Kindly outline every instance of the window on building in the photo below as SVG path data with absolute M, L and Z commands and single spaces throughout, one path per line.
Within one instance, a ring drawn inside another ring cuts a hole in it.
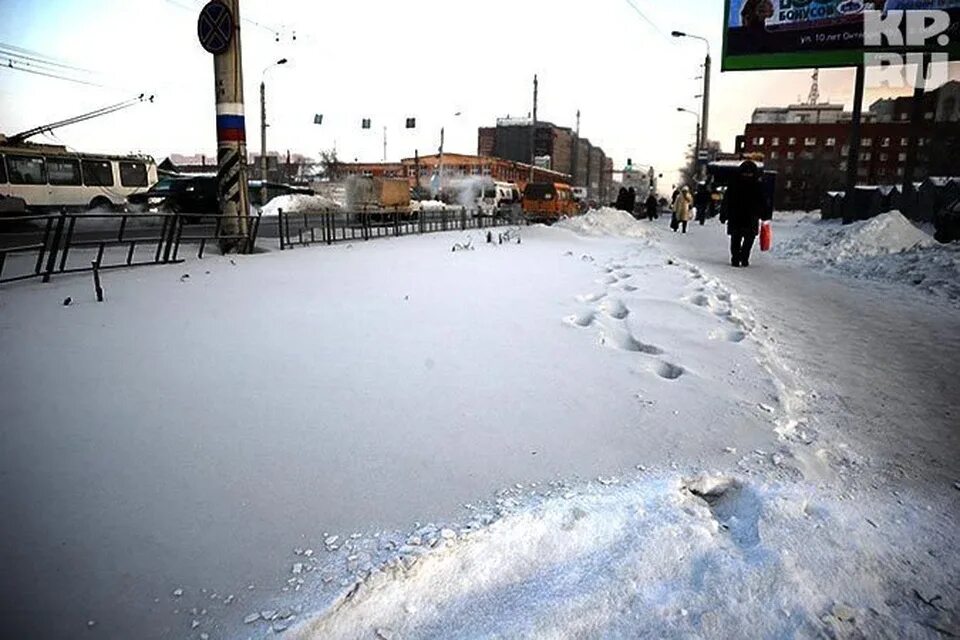
M 795 157 L 795 153 L 791 151 L 788 151 L 787 154 L 787 159 L 789 160 L 793 160 Z
M 904 169 L 902 166 L 897 168 L 897 175 L 902 177 L 905 174 Z
M 114 186 L 114 181 L 111 162 L 104 160 L 82 160 L 82 172 L 84 184 L 88 186 Z
M 804 141 L 804 145 L 807 146 L 816 146 L 817 142 L 817 138 L 815 137 L 806 137 Z
M 889 147 L 891 142 L 891 138 L 889 137 L 885 137 L 882 139 L 881 146 L 884 147 Z
M 863 138 L 861 144 L 865 147 L 871 147 L 873 142 L 872 138 Z
M 862 178 L 865 178 L 868 174 L 868 172 L 866 168 L 859 168 L 857 172 L 858 176 Z
M 4 183 L 7 182 L 6 175 L 6 170 L 4 161 L 3 156 L 0 156 L 0 183 Z
M 898 161 L 902 162 L 906 161 L 907 154 L 905 153 L 899 153 L 898 156 Z
M 793 184 L 792 180 L 787 179 L 785 183 L 785 188 L 787 189 L 791 189 L 793 185 Z
M 841 161 L 840 164 L 840 170 L 845 172 L 847 168 L 847 162 L 845 161 Z
M 797 140 L 795 137 L 790 137 L 788 140 L 788 145 L 795 145 Z
M 771 151 L 770 154 L 770 159 L 772 160 L 776 160 L 778 157 L 778 153 L 775 151 Z
M 48 180 L 50 185 L 66 186 L 77 185 L 81 184 L 80 170 L 79 161 L 75 159 L 65 158 L 48 157 L 46 160 Z
M 765 137 L 761 136 L 760 138 L 759 136 L 758 144 L 759 146 L 763 146 L 765 143 Z
M 903 121 L 907 120 L 909 116 L 909 114 L 905 112 L 900 114 L 900 120 Z
M 785 173 L 788 175 L 792 175 L 794 167 L 790 164 L 787 164 L 785 168 Z
M 886 169 L 885 167 L 882 167 L 878 168 L 878 175 L 883 176 L 887 175 L 886 174 Z
M 46 179 L 45 163 L 43 158 L 26 156 L 6 155 L 6 161 L 9 177 L 10 184 L 46 184 Z
M 121 161 L 119 164 L 121 185 L 127 187 L 142 187 L 147 186 L 148 179 L 147 176 L 147 169 L 145 164 L 141 162 L 127 162 Z
M 905 137 L 902 137 L 900 141 L 901 146 L 903 146 L 905 147 L 909 145 L 909 139 Z
M 888 159 L 888 154 L 884 153 L 880 153 L 879 156 L 879 160 L 882 162 L 886 162 Z
M 926 112 L 924 115 L 924 119 L 927 120 L 933 120 L 936 113 L 932 112 Z
M 826 146 L 829 147 L 834 147 L 836 144 L 836 139 L 833 137 L 828 137 L 826 140 Z
M 771 146 L 779 146 L 779 137 L 772 137 L 771 142 Z
M 841 154 L 845 156 L 849 154 L 850 149 L 849 145 L 843 145 L 841 149 Z
M 872 160 L 871 159 L 871 153 L 869 152 L 862 152 L 861 155 L 861 160 L 866 161 Z
M 813 152 L 809 151 L 803 151 L 800 155 L 801 159 L 806 160 L 811 160 L 815 157 L 814 156 Z

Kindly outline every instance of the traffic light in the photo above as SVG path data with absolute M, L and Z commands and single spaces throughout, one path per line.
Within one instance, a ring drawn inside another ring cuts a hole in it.
M 320 125 L 322 124 L 323 116 L 322 114 L 315 114 L 314 119 L 313 121 L 315 125 Z
M 365 119 L 362 119 L 362 128 L 365 129 L 370 129 L 371 127 L 371 119 L 367 118 L 363 118 Z
M 406 118 L 406 128 L 408 129 L 412 129 L 416 127 L 416 118 L 408 118 L 410 117 Z

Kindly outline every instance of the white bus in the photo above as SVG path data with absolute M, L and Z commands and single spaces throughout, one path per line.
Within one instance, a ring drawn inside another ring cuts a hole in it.
M 111 210 L 125 207 L 127 196 L 146 190 L 157 181 L 157 166 L 152 158 L 144 156 L 117 156 L 70 152 L 63 146 L 28 144 L 13 145 L 0 142 L 0 195 L 22 198 L 30 210 L 57 209 L 61 208 Z

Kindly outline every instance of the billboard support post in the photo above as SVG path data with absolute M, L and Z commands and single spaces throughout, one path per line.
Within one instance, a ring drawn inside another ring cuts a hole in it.
M 855 200 L 854 196 L 858 173 L 861 142 L 862 105 L 864 92 L 865 78 L 865 67 L 862 62 L 856 66 L 856 75 L 853 102 L 853 110 L 847 158 L 845 195 L 844 200 L 843 223 L 848 224 L 854 221 L 854 214 Z

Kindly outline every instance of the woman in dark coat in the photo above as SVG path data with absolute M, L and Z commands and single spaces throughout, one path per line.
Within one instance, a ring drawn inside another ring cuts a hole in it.
M 721 223 L 726 222 L 728 234 L 731 238 L 731 264 L 736 267 L 748 267 L 752 247 L 759 229 L 760 221 L 770 219 L 764 191 L 760 180 L 758 167 L 754 162 L 747 160 L 740 165 L 738 175 L 728 187 L 722 205 L 720 217 Z

